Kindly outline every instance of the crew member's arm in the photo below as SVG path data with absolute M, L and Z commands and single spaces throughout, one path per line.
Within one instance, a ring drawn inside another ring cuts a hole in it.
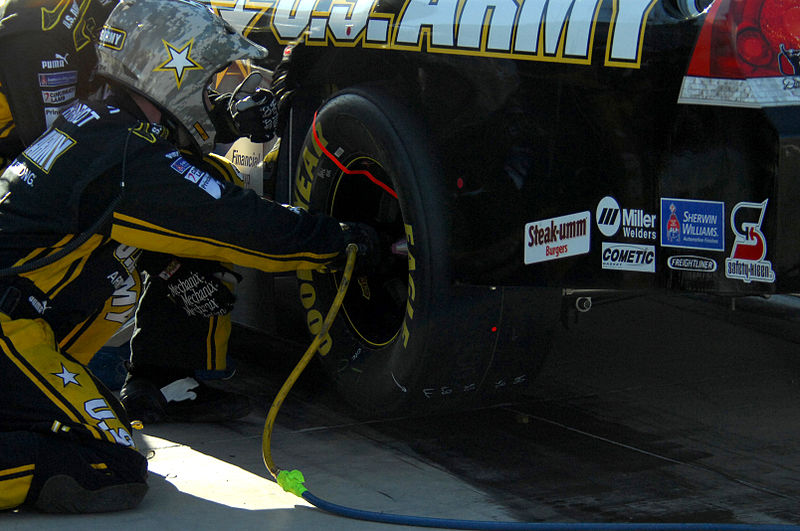
M 125 196 L 113 215 L 112 238 L 122 243 L 144 249 L 180 256 L 227 262 L 271 272 L 279 272 L 303 269 L 318 269 L 338 258 L 345 247 L 340 224 L 332 218 L 284 206 L 260 197 L 256 193 L 225 181 L 222 175 L 212 167 L 200 168 L 176 152 L 153 149 L 128 161 Z

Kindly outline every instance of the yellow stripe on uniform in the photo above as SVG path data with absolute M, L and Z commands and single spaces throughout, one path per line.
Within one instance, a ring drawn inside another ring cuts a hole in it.
M 2 88 L 0 84 L 0 138 L 6 138 L 15 128 L 14 120 L 6 96 L 1 92 Z
M 244 182 L 234 165 L 227 159 L 213 153 L 212 153 L 203 157 L 204 162 L 214 167 L 217 171 L 214 177 L 222 177 L 225 181 L 230 182 L 241 188 L 244 187 Z
M 114 442 L 114 438 L 106 431 L 99 430 L 95 425 L 97 419 L 93 419 L 86 410 L 85 405 L 88 398 L 98 398 L 102 396 L 84 367 L 60 355 L 56 349 L 53 334 L 49 327 L 41 320 L 18 319 L 3 322 L 3 330 L 4 337 L 0 337 L 0 349 L 8 358 L 42 393 L 49 400 L 73 422 L 81 424 L 87 428 L 94 438 Z M 26 352 L 24 358 L 19 351 Z M 55 385 L 61 386 L 57 391 Z
M 319 263 L 333 259 L 338 253 L 319 254 L 310 252 L 295 253 L 284 255 L 273 255 L 204 237 L 186 234 L 175 231 L 119 213 L 114 213 L 115 223 L 112 228 L 111 237 L 121 243 L 145 249 L 169 249 L 170 253 L 179 256 L 224 262 L 231 262 L 241 266 L 254 268 L 269 272 L 286 272 L 301 269 L 312 269 L 318 267 Z
M 209 328 L 207 336 L 207 370 L 226 370 L 227 366 L 227 356 L 228 340 L 230 336 L 232 327 L 230 313 L 222 316 L 214 316 L 209 319 Z
M 48 256 L 53 253 L 58 251 L 59 248 L 65 245 L 75 237 L 71 234 L 65 236 L 53 245 L 49 247 L 42 247 L 34 249 L 30 253 L 13 264 L 14 267 L 18 267 L 42 256 Z
M 72 252 L 53 263 L 35 270 L 19 275 L 32 281 L 42 291 L 52 298 L 81 273 L 89 257 L 104 241 L 104 235 L 94 235 Z
M 20 506 L 25 500 L 32 482 L 35 465 L 31 464 L 3 470 L 0 470 L 0 510 L 10 509 Z

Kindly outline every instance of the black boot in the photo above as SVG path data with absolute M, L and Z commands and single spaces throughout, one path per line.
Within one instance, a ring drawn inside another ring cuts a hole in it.
M 253 408 L 248 396 L 226 391 L 210 386 L 191 377 L 176 378 L 166 385 L 158 386 L 164 379 L 150 378 L 143 375 L 131 373 L 120 391 L 120 399 L 131 420 L 139 420 L 144 423 L 173 422 L 219 422 L 233 420 L 246 416 Z

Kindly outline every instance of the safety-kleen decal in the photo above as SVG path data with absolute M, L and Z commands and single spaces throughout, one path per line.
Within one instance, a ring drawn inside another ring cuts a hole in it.
M 760 203 L 750 202 L 740 202 L 732 209 L 730 217 L 731 226 L 735 237 L 730 257 L 725 260 L 725 274 L 728 278 L 741 280 L 746 283 L 756 282 L 775 283 L 775 274 L 771 262 L 765 259 L 767 251 L 766 239 L 761 229 L 764 220 L 768 199 Z

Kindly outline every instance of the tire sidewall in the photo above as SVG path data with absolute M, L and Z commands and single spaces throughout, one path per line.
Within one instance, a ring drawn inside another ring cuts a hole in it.
M 394 338 L 380 346 L 365 342 L 355 334 L 345 318 L 337 317 L 321 349 L 321 362 L 347 400 L 364 412 L 385 414 L 398 411 L 419 398 L 419 377 L 422 366 L 428 377 L 435 368 L 426 357 L 431 330 L 436 328 L 437 300 L 444 300 L 444 287 L 448 285 L 447 226 L 445 215 L 447 208 L 436 163 L 430 155 L 430 144 L 420 133 L 425 130 L 420 123 L 400 111 L 404 106 L 383 90 L 374 89 L 349 89 L 333 96 L 319 109 L 315 120 L 318 137 L 328 151 L 341 161 L 356 155 L 375 158 L 394 179 L 390 185 L 397 193 L 409 250 L 408 292 L 404 317 Z M 366 178 L 361 176 L 343 175 L 336 164 L 321 151 L 310 129 L 301 151 L 295 183 L 294 204 L 318 212 L 330 213 L 331 202 L 339 178 Z M 336 286 L 330 274 L 301 271 L 298 275 L 301 296 L 309 330 L 315 334 L 335 295 Z

